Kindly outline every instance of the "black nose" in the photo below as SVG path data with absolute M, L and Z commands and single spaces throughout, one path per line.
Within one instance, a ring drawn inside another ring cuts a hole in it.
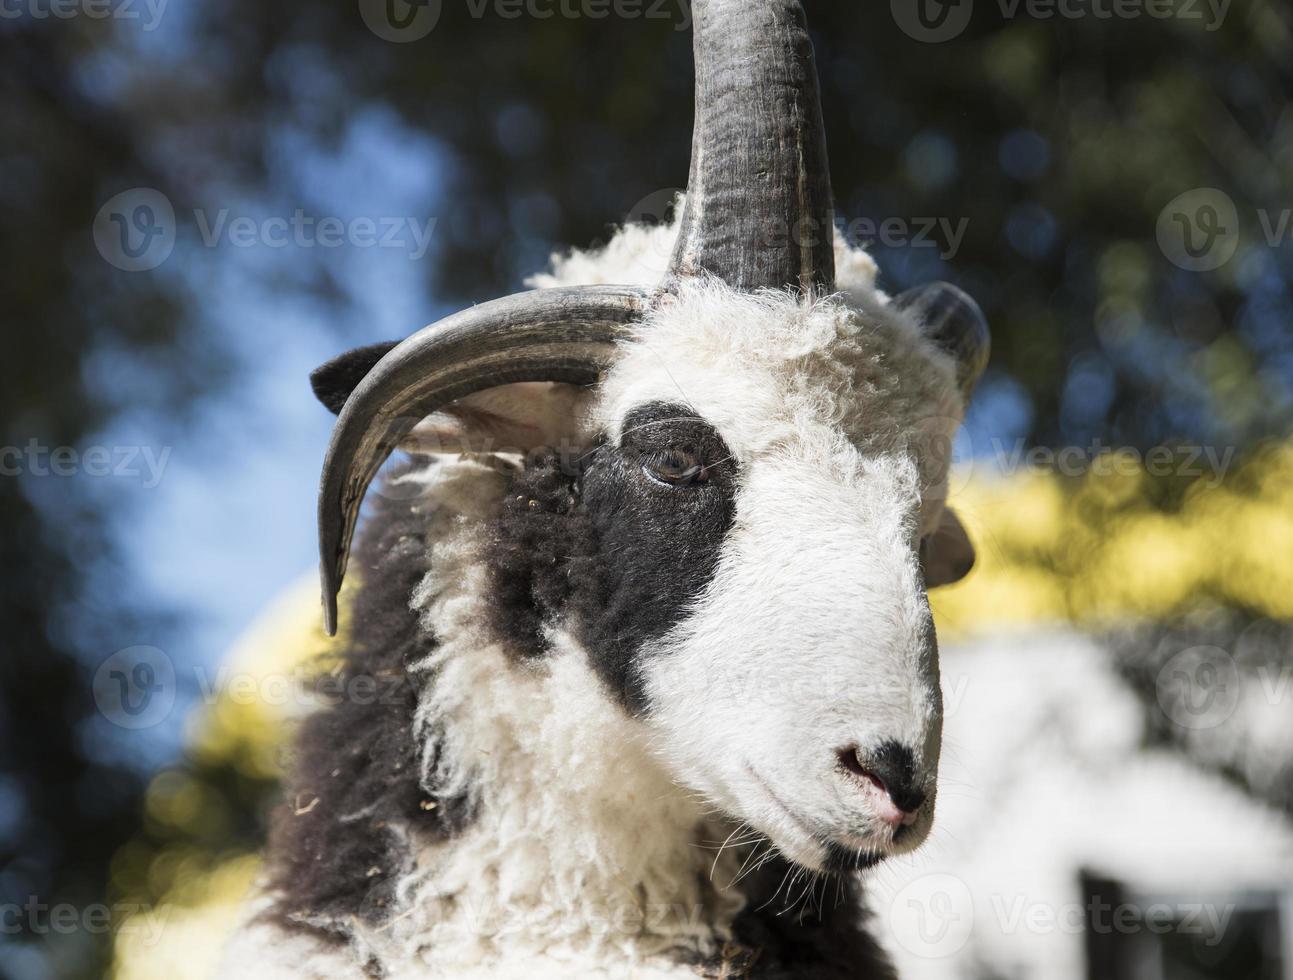
M 916 812 L 927 798 L 918 785 L 913 752 L 906 746 L 891 739 L 869 749 L 852 747 L 841 751 L 840 756 L 844 766 L 857 775 L 879 783 L 899 809 L 908 814 Z

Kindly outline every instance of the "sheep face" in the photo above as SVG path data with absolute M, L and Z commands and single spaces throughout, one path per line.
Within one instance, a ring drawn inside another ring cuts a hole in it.
M 948 360 L 921 341 L 913 326 L 876 305 L 862 311 L 837 302 L 804 306 L 780 296 L 748 297 L 711 287 L 690 292 L 646 324 L 614 370 L 592 415 L 612 420 L 583 480 L 582 501 L 629 570 L 616 601 L 630 605 L 637 642 L 606 675 L 622 679 L 655 734 L 658 751 L 677 778 L 769 837 L 786 856 L 808 867 L 863 864 L 916 846 L 931 829 L 942 715 L 935 639 L 918 548 L 941 524 L 946 477 L 945 435 L 961 410 Z
M 415 452 L 469 452 L 528 462 L 514 478 L 485 534 L 486 604 L 498 635 L 526 664 L 573 639 L 611 699 L 647 730 L 648 742 L 671 777 L 770 838 L 785 856 L 812 869 L 863 866 L 919 845 L 932 823 L 942 719 L 936 643 L 925 590 L 968 572 L 974 554 L 956 517 L 945 506 L 948 445 L 964 410 L 959 365 L 912 310 L 884 303 L 863 277 L 838 296 L 810 301 L 784 292 L 743 293 L 702 278 L 659 298 L 619 346 L 601 384 L 591 389 L 551 383 L 498 384 L 450 404 L 415 428 Z M 316 392 L 336 406 L 391 345 L 356 352 L 315 372 Z
M 813 869 L 863 866 L 915 847 L 927 834 L 932 820 L 942 718 L 936 644 L 927 600 L 928 542 L 953 519 L 945 509 L 946 441 L 962 410 L 949 358 L 922 339 L 917 326 L 873 299 L 803 302 L 782 294 L 747 296 L 710 284 L 690 287 L 646 319 L 595 394 L 559 386 L 545 393 L 544 430 L 551 439 L 568 419 L 583 420 L 571 444 L 578 463 L 550 502 L 536 511 L 535 486 L 508 497 L 524 530 L 505 531 L 500 553 L 515 555 L 535 548 L 534 523 L 565 512 L 550 532 L 561 538 L 539 560 L 551 576 L 546 585 L 524 582 L 517 595 L 570 593 L 552 603 L 544 629 L 571 628 L 611 696 L 650 729 L 650 742 L 675 779 L 766 835 L 788 858 Z M 520 415 L 514 392 L 488 395 L 490 416 Z
M 630 566 L 639 640 L 629 664 L 616 666 L 657 735 L 658 750 L 678 778 L 769 837 L 786 856 L 808 867 L 864 863 L 914 847 L 927 835 L 932 819 L 942 720 L 936 645 L 919 555 L 920 542 L 940 527 L 947 476 L 943 439 L 961 409 L 948 360 L 921 342 L 915 328 L 878 306 L 860 310 L 835 301 L 806 306 L 781 297 L 743 297 L 714 287 L 690 291 L 647 323 L 611 374 L 594 415 L 613 420 L 584 480 L 583 500 Z

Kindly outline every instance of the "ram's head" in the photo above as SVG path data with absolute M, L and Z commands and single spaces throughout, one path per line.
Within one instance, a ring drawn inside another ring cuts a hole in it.
M 972 300 L 945 283 L 922 287 L 888 302 L 874 291 L 836 280 L 832 200 L 812 48 L 795 0 L 699 0 L 695 5 L 697 108 L 692 171 L 668 273 L 652 288 L 606 285 L 533 291 L 471 308 L 394 345 L 355 352 L 320 369 L 315 384 L 341 413 L 323 473 L 319 517 L 326 620 L 335 630 L 336 598 L 364 491 L 413 421 L 440 446 L 523 453 L 529 462 L 499 521 L 577 519 L 582 552 L 551 556 L 561 580 L 530 605 L 579 637 L 609 696 L 649 731 L 655 751 L 676 780 L 766 835 L 789 858 L 809 868 L 862 866 L 919 844 L 932 822 L 942 718 L 937 648 L 925 590 L 966 574 L 974 555 L 956 517 L 944 507 L 948 441 L 988 355 L 987 326 Z

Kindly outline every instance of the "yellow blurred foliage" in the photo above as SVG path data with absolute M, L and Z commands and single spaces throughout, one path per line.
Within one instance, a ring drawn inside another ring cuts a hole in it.
M 190 880 L 153 910 L 159 929 L 131 928 L 126 924 L 117 932 L 112 977 L 116 980 L 183 980 L 216 976 L 224 942 L 237 923 L 242 900 L 254 879 L 258 864 L 254 855 L 242 855 L 228 860 L 199 880 Z
M 1262 447 L 1224 481 L 1200 480 L 1188 490 L 1178 508 L 1166 513 L 1150 500 L 1153 483 L 1133 456 L 1104 460 L 1081 479 L 1067 480 L 1033 471 L 1005 478 L 970 479 L 953 501 L 978 547 L 979 567 L 964 581 L 930 596 L 941 635 L 952 639 L 1010 624 L 1065 621 L 1096 629 L 1130 619 L 1157 619 L 1180 613 L 1203 600 L 1236 606 L 1273 619 L 1293 619 L 1293 575 L 1287 559 L 1293 552 L 1293 446 L 1279 444 Z
M 244 634 L 225 659 L 225 669 L 221 676 L 221 697 L 203 711 L 192 716 L 188 728 L 190 750 L 198 760 L 228 763 L 249 776 L 275 778 L 279 775 L 284 725 L 299 714 L 304 701 L 298 689 L 312 668 L 320 670 L 328 668 L 328 655 L 342 640 L 329 640 L 322 631 L 317 578 L 306 574 L 278 597 Z M 348 581 L 346 592 L 354 588 Z
M 1293 445 L 1272 444 L 1257 451 L 1223 481 L 1198 480 L 1170 511 L 1152 503 L 1154 483 L 1134 455 L 1101 456 L 1084 477 L 1067 479 L 1034 469 L 1003 477 L 961 473 L 953 503 L 976 543 L 980 561 L 967 580 L 931 595 L 940 636 L 947 642 L 992 630 L 1050 622 L 1097 628 L 1132 619 L 1156 619 L 1180 613 L 1202 600 L 1234 605 L 1277 620 L 1293 617 Z M 277 778 L 288 726 L 299 713 L 299 699 L 264 699 L 266 677 L 304 676 L 303 665 L 315 658 L 327 670 L 329 645 L 320 630 L 316 579 L 310 574 L 287 591 L 254 623 L 228 657 L 226 679 L 237 684 L 242 696 L 224 695 L 192 716 L 189 728 L 193 758 L 223 764 L 254 778 Z M 193 980 L 213 975 L 220 944 L 236 921 L 239 904 L 256 875 L 257 857 L 245 854 L 222 857 L 213 866 L 209 850 L 166 848 L 160 854 L 131 844 L 118 853 L 112 868 L 114 890 L 121 895 L 164 895 L 156 909 L 166 923 L 160 940 L 148 945 L 138 934 L 118 935 L 113 976 L 116 980 Z M 181 770 L 165 770 L 153 780 L 146 797 L 146 819 L 162 825 L 182 825 L 197 841 L 216 840 L 226 816 L 201 785 Z

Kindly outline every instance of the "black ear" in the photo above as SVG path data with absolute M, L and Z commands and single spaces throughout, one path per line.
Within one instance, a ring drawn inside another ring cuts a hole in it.
M 959 518 L 950 508 L 945 508 L 938 528 L 921 542 L 920 555 L 927 588 L 933 588 L 958 582 L 970 573 L 976 561 L 975 548 Z
M 357 348 L 332 359 L 314 370 L 309 377 L 313 392 L 322 404 L 335 414 L 340 413 L 350 395 L 376 364 L 390 351 L 398 345 L 399 341 L 390 341 Z

